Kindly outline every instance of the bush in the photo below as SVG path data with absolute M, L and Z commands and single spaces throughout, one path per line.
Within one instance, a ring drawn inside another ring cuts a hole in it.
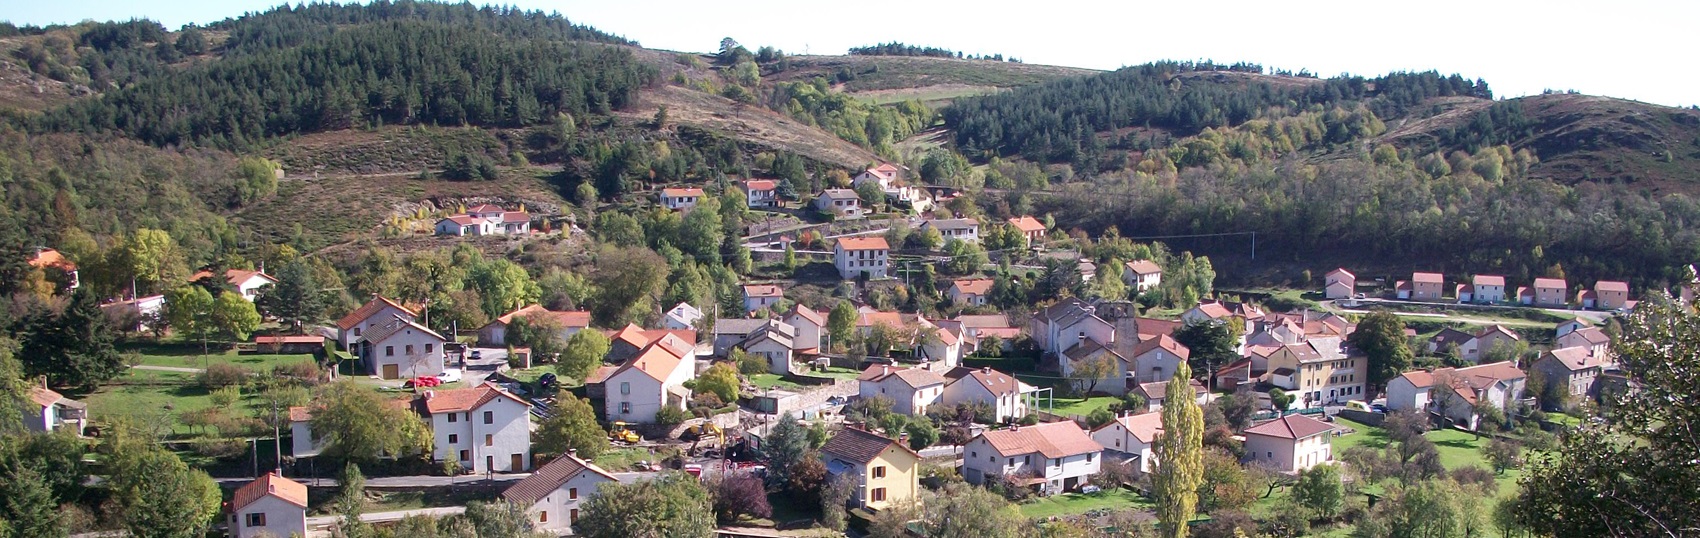
M 211 391 L 210 398 L 214 407 L 221 409 L 228 409 L 240 399 L 241 393 L 237 386 L 228 386 Z
M 200 384 L 210 390 L 217 390 L 225 387 L 245 385 L 251 378 L 252 372 L 246 368 L 237 365 L 226 363 L 217 363 L 209 366 L 199 377 Z
M 291 380 L 302 385 L 310 386 L 317 385 L 321 379 L 321 372 L 318 366 L 310 361 L 301 361 L 299 362 L 287 363 L 274 366 L 272 374 L 275 378 Z
M 672 406 L 665 406 L 655 414 L 655 419 L 656 423 L 664 428 L 669 429 L 678 425 L 691 417 L 685 411 Z
M 1495 478 L 1495 473 L 1487 468 L 1478 466 L 1466 466 L 1455 469 L 1449 473 L 1450 478 L 1459 484 L 1476 486 L 1485 491 L 1496 491 Z

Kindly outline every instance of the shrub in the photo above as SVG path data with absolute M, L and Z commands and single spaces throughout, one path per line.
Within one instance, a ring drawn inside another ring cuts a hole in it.
M 680 424 L 690 417 L 685 411 L 672 406 L 665 406 L 655 414 L 655 419 L 656 423 L 661 426 L 669 429 Z
M 1473 485 L 1480 488 L 1484 491 L 1496 491 L 1495 478 L 1495 473 L 1487 468 L 1478 466 L 1466 466 L 1455 469 L 1449 473 L 1451 479 L 1463 485 Z
M 200 376 L 200 383 L 209 390 L 215 390 L 226 387 L 244 385 L 250 380 L 252 372 L 244 367 L 227 363 L 217 363 L 209 366 Z
M 272 374 L 275 378 L 291 380 L 303 385 L 311 386 L 319 384 L 321 372 L 318 366 L 309 360 L 289 363 L 280 364 L 273 367 Z
M 241 393 L 237 386 L 228 386 L 211 391 L 210 398 L 215 408 L 228 409 L 240 399 Z

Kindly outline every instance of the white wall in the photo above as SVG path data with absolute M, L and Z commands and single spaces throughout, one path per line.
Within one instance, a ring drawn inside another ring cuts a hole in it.
M 1060 487 L 1065 479 L 1073 477 L 1086 477 L 1098 472 L 1102 462 L 1101 453 L 1097 452 L 1072 456 L 1058 460 L 1048 459 L 1038 452 L 1010 457 L 999 455 L 982 436 L 973 440 L 963 449 L 965 473 L 964 477 L 974 484 L 982 483 L 987 475 L 1007 475 L 1029 471 L 1044 478 L 1054 486 Z
M 1401 376 L 1393 379 L 1387 385 L 1386 405 L 1390 411 L 1409 410 L 1426 410 L 1429 402 L 1429 388 L 1416 388 L 1413 383 Z
M 349 346 L 357 341 L 368 331 L 375 327 L 380 327 L 392 321 L 397 315 L 409 320 L 415 320 L 414 316 L 392 306 L 385 305 L 378 312 L 363 320 L 347 331 L 342 331 L 339 335 L 339 344 L 343 349 L 359 353 Z
M 539 501 L 526 511 L 537 530 L 549 532 L 553 535 L 565 535 L 572 534 L 571 527 L 575 522 L 572 518 L 574 509 L 579 510 L 577 517 L 582 518 L 586 515 L 583 508 L 589 497 L 595 494 L 600 486 L 611 481 L 606 477 L 588 470 L 583 470 L 576 474 L 556 490 Z M 577 492 L 577 498 L 571 495 L 575 488 Z
M 444 369 L 443 341 L 439 338 L 416 328 L 409 327 L 397 332 L 382 342 L 375 343 L 372 347 L 371 357 L 364 357 L 370 375 L 382 375 L 386 364 L 397 364 L 397 375 L 403 379 L 414 377 L 441 375 Z M 413 354 L 406 353 L 409 345 L 413 346 Z M 426 351 L 426 345 L 430 345 L 430 351 Z M 393 348 L 393 354 L 387 352 Z
M 499 397 L 468 412 L 442 413 L 434 414 L 431 419 L 433 434 L 433 458 L 437 461 L 457 461 L 477 475 L 491 471 L 488 464 L 494 463 L 494 472 L 518 472 L 529 470 L 531 462 L 530 443 L 530 413 L 526 406 L 504 397 Z M 517 469 L 512 466 L 512 454 L 521 454 L 521 466 Z M 492 424 L 485 424 L 483 418 L 485 411 L 492 412 Z M 460 452 L 465 450 L 470 461 L 460 459 Z M 491 444 L 486 446 L 485 435 L 490 435 Z M 455 443 L 449 441 L 449 435 L 456 435 Z M 448 422 L 451 415 L 455 415 L 455 422 Z
M 655 415 L 664 403 L 661 383 L 634 368 L 622 371 L 609 378 L 605 385 L 605 397 L 606 413 L 608 421 L 622 421 L 638 423 L 653 423 Z M 622 403 L 629 403 L 629 410 L 623 411 Z M 629 390 L 629 394 L 622 390 L 623 385 Z
M 1109 451 L 1115 451 L 1139 456 L 1139 472 L 1144 473 L 1150 473 L 1154 459 L 1154 453 L 1151 445 L 1143 442 L 1129 432 L 1118 420 L 1092 433 L 1091 437 Z
M 993 407 L 996 415 L 994 421 L 1001 421 L 1008 419 L 1019 418 L 1027 414 L 1026 405 L 1022 400 L 1020 394 L 1013 392 L 1000 397 L 995 395 L 971 377 L 966 376 L 946 386 L 939 401 L 945 405 L 954 406 L 964 402 L 982 402 Z
M 274 496 L 269 495 L 256 500 L 235 513 L 235 520 L 232 524 L 233 534 L 236 538 L 246 538 L 264 536 L 277 537 L 306 536 L 306 518 L 304 509 Z M 254 513 L 264 513 L 266 525 L 259 527 L 247 527 L 247 516 Z

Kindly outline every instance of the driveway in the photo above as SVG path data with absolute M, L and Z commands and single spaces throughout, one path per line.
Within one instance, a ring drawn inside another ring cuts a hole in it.
M 503 347 L 469 347 L 465 356 L 463 370 L 463 378 L 464 386 L 474 387 L 483 383 L 488 376 L 505 368 L 507 363 L 507 349 Z M 473 351 L 479 352 L 481 358 L 477 359 L 470 358 Z

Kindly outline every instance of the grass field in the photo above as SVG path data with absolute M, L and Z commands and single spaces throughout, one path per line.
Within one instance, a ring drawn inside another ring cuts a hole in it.
M 1081 514 L 1095 509 L 1106 508 L 1117 510 L 1132 509 L 1149 509 L 1154 506 L 1150 501 L 1132 491 L 1125 489 L 1115 489 L 1090 494 L 1068 493 L 1035 499 L 1023 503 L 1018 507 L 1023 516 L 1030 518 L 1043 518 Z
M 174 416 L 212 406 L 212 401 L 207 390 L 196 382 L 196 375 L 187 373 L 137 370 L 131 369 L 93 393 L 83 397 L 89 408 L 91 419 L 98 422 L 116 417 L 136 417 L 169 413 Z M 178 434 L 187 434 L 191 430 L 175 419 L 172 431 Z
M 1062 415 L 1078 415 L 1085 416 L 1098 409 L 1106 408 L 1113 403 L 1120 401 L 1120 398 L 1112 396 L 1097 396 L 1082 399 L 1076 398 L 1056 398 L 1056 406 L 1053 412 Z

